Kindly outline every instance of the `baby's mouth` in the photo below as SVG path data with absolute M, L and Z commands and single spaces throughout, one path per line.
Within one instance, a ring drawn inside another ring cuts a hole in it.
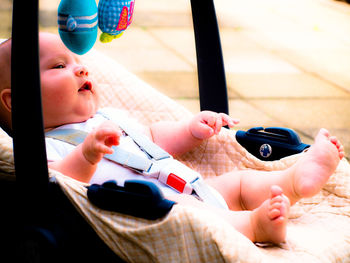
M 92 91 L 92 83 L 90 81 L 86 81 L 79 89 L 78 91 L 80 92 L 87 91 Z

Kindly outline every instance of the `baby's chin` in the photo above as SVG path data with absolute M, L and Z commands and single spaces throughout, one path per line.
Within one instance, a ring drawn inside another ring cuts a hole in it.
M 69 121 L 69 120 L 65 123 L 60 125 L 75 123 L 79 123 L 84 122 L 91 118 L 96 114 L 97 110 L 95 111 L 90 112 L 92 113 L 87 114 L 84 116 L 78 116 L 75 118 Z
M 95 115 L 96 111 L 95 111 L 85 115 L 79 116 L 75 116 L 71 118 L 62 120 L 57 120 L 54 122 L 45 122 L 44 125 L 45 131 L 56 128 L 60 126 L 68 124 L 79 123 L 84 122 L 91 118 Z

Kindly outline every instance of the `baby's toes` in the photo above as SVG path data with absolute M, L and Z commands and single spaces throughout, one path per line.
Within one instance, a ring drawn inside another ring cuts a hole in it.
M 269 210 L 268 215 L 270 219 L 271 220 L 272 220 L 276 219 L 282 215 L 282 209 L 283 203 L 281 202 L 277 202 L 271 205 Z
M 280 196 L 284 193 L 283 192 L 282 188 L 277 185 L 272 185 L 270 191 L 271 191 L 270 194 L 270 198 L 272 198 L 271 200 L 276 197 Z
M 345 155 L 345 153 L 343 145 L 341 145 L 338 150 L 339 152 L 339 158 L 342 159 Z
M 330 139 L 331 143 L 335 145 L 339 153 L 339 157 L 341 160 L 344 156 L 344 148 L 340 141 L 334 136 L 330 137 Z
M 334 136 L 332 136 L 331 135 L 330 140 L 337 148 L 338 150 L 342 145 L 338 139 Z
M 288 217 L 289 214 L 290 204 L 289 198 L 282 194 L 271 199 L 270 204 L 270 206 L 271 216 L 280 217 L 278 216 L 284 217 Z M 276 211 L 272 211 L 276 209 L 278 210 L 278 214 Z
M 329 131 L 323 128 L 322 127 L 316 136 L 315 140 L 322 140 L 327 139 L 331 136 L 330 135 Z

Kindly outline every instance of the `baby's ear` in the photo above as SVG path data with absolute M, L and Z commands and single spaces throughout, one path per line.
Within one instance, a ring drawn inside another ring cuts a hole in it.
M 10 112 L 11 112 L 11 89 L 3 89 L 0 94 L 0 99 L 2 104 L 6 109 L 7 110 Z

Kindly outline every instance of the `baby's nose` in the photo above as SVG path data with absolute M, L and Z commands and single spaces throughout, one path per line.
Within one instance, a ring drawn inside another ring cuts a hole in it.
M 80 77 L 83 76 L 88 76 L 89 72 L 88 74 L 88 70 L 85 66 L 81 65 L 78 65 L 75 70 L 75 74 Z

